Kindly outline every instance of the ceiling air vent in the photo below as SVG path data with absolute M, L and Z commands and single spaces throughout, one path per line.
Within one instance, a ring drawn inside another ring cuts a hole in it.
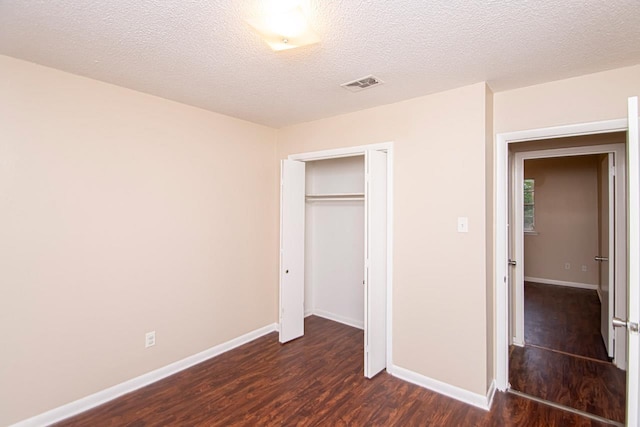
M 372 75 L 370 75 L 365 77 L 349 82 L 341 84 L 340 86 L 352 92 L 358 92 L 363 90 L 381 85 L 383 82 L 378 78 Z

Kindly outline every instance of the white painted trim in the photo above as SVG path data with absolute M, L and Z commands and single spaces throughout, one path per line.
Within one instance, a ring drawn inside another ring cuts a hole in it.
M 393 142 L 385 142 L 381 143 L 342 148 L 325 150 L 303 153 L 293 154 L 288 156 L 288 160 L 307 161 L 312 161 L 336 158 L 357 156 L 362 155 L 368 150 L 383 151 L 391 151 L 393 148 Z
M 393 340 L 392 333 L 393 329 L 392 324 L 393 319 L 392 312 L 393 276 L 393 224 L 394 188 L 393 184 L 394 170 L 394 142 L 385 142 L 373 144 L 303 153 L 293 154 L 288 156 L 288 160 L 307 161 L 311 161 L 364 155 L 367 150 L 386 151 L 387 155 L 387 310 L 386 317 L 387 323 L 386 366 L 387 372 L 393 372 L 392 346 Z
M 392 375 L 403 380 L 430 390 L 443 395 L 488 411 L 490 409 L 496 387 L 494 382 L 492 382 L 486 395 L 474 393 L 462 388 L 434 379 L 428 377 L 410 370 L 398 366 L 394 366 Z
M 513 176 L 513 184 L 512 193 L 515 207 L 512 218 L 513 222 L 513 231 L 515 236 L 511 253 L 510 258 L 516 261 L 516 265 L 511 271 L 514 273 L 512 277 L 511 283 L 514 299 L 514 311 L 516 318 L 513 334 L 513 341 L 517 343 L 524 343 L 524 237 L 523 233 L 524 227 L 524 193 L 522 189 L 524 188 L 524 159 L 521 158 L 520 153 L 516 153 L 515 158 L 515 165 Z
M 515 338 L 517 337 L 513 337 L 512 340 L 512 345 L 514 345 L 520 347 L 524 347 L 525 345 L 524 340 L 519 340 Z
M 393 143 L 387 143 L 391 146 L 387 150 L 387 323 L 386 327 L 387 335 L 387 350 L 386 355 L 387 365 L 387 369 L 393 366 L 393 356 L 392 352 L 393 346 L 392 312 L 393 282 L 393 244 L 394 232 L 393 228 L 394 220 L 394 156 Z
M 509 311 L 507 281 L 508 261 L 508 206 L 507 202 L 508 186 L 508 144 L 530 140 L 545 139 L 567 136 L 573 136 L 621 131 L 626 131 L 627 125 L 627 119 L 613 120 L 519 131 L 496 134 L 495 164 L 496 174 L 494 191 L 495 197 L 495 203 L 494 207 L 496 226 L 495 231 L 495 282 L 496 338 L 495 343 L 496 365 L 496 387 L 501 391 L 506 391 L 508 387 L 508 357 L 509 335 Z
M 551 279 L 540 278 L 525 276 L 523 281 L 533 282 L 543 284 L 562 286 L 568 287 L 585 289 L 592 290 L 598 290 L 598 285 L 566 281 Z
M 313 315 L 324 318 L 330 320 L 356 328 L 363 330 L 364 328 L 364 321 L 360 320 L 352 319 L 342 316 L 327 311 L 315 309 L 312 314 Z
M 277 330 L 277 324 L 271 324 L 258 329 L 188 357 L 152 371 L 90 395 L 14 424 L 10 427 L 34 427 L 52 424 L 83 412 L 153 383 L 231 350 Z
M 629 264 L 628 286 L 629 290 L 627 320 L 636 323 L 640 322 L 640 297 L 638 290 L 640 279 L 640 266 L 638 262 L 640 251 L 640 202 L 639 137 L 640 131 L 638 121 L 638 96 L 628 98 L 628 107 L 629 127 L 627 135 L 628 141 L 627 145 L 628 153 L 628 179 L 629 185 L 628 192 L 629 196 L 628 205 L 628 230 L 629 238 L 628 242 L 629 248 L 628 256 L 632 260 Z M 628 331 L 627 401 L 626 424 L 630 426 L 636 426 L 640 424 L 640 364 L 640 338 L 638 334 Z

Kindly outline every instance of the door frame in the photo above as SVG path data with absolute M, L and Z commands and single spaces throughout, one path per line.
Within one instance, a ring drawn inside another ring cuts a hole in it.
M 616 255 L 613 259 L 614 293 L 614 314 L 619 317 L 626 318 L 626 257 L 626 143 L 621 143 L 538 150 L 515 153 L 513 167 L 513 185 L 511 189 L 514 206 L 513 213 L 513 230 L 514 243 L 511 256 L 516 262 L 516 270 L 512 278 L 512 286 L 515 292 L 513 312 L 514 316 L 514 328 L 512 336 L 512 344 L 524 347 L 524 265 L 524 233 L 522 192 L 517 189 L 522 188 L 524 177 L 524 160 L 568 157 L 585 155 L 614 154 L 616 179 L 614 203 L 614 228 L 610 240 L 616 243 L 610 247 Z M 626 331 L 616 327 L 613 332 L 616 337 L 613 364 L 622 369 L 626 369 Z M 624 296 L 623 300 L 619 299 Z
M 495 288 L 495 329 L 496 386 L 499 391 L 506 391 L 509 385 L 508 380 L 509 322 L 509 292 L 507 287 L 508 259 L 508 220 L 509 144 L 527 141 L 623 131 L 627 131 L 628 119 L 611 120 L 559 126 L 500 133 L 496 135 L 494 201 L 495 223 L 496 227 L 495 232 L 494 284 Z
M 392 301 L 393 279 L 393 188 L 394 142 L 384 142 L 380 143 L 317 151 L 304 153 L 292 154 L 287 157 L 288 160 L 300 161 L 304 162 L 348 157 L 359 156 L 364 156 L 366 151 L 384 151 L 387 155 L 387 177 L 386 182 L 387 186 L 386 227 L 387 232 L 386 267 L 386 368 L 388 372 L 393 365 L 392 360 Z

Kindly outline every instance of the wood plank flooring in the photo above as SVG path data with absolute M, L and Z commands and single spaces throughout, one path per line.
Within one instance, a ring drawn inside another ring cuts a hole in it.
M 626 376 L 625 372 L 616 368 L 610 363 L 591 360 L 539 348 L 526 346 L 526 347 L 512 347 L 510 357 L 510 382 L 513 389 L 536 397 L 619 422 L 624 422 L 625 418 Z
M 600 331 L 600 304 L 596 291 L 576 288 L 525 282 L 525 343 L 601 360 L 605 361 L 609 360 Z
M 509 361 L 509 379 L 512 388 L 523 393 L 619 422 L 625 422 L 626 373 L 610 363 L 600 334 L 600 304 L 595 291 L 531 283 L 526 282 L 525 287 L 525 348 L 511 346 Z
M 382 373 L 371 380 L 364 378 L 362 357 L 363 331 L 316 317 L 305 319 L 306 336 L 285 345 L 278 344 L 277 334 L 273 333 L 165 379 L 62 422 L 57 426 L 269 426 L 273 425 L 320 426 L 587 426 L 603 425 L 577 415 L 510 394 L 497 393 L 490 413 L 454 400 Z

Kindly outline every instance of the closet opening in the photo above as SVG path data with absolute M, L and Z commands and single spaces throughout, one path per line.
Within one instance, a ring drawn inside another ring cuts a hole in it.
M 342 323 L 360 329 L 364 329 L 364 300 L 365 270 L 363 265 L 365 258 L 365 233 L 364 188 L 365 172 L 364 155 L 306 162 L 305 227 L 305 253 L 304 298 L 305 316 L 314 315 Z
M 304 335 L 304 318 L 313 315 L 364 330 L 363 355 L 365 376 L 371 378 L 390 365 L 390 346 L 391 232 L 391 144 L 377 145 L 294 155 L 282 161 L 281 172 L 280 309 L 280 342 L 285 343 Z

